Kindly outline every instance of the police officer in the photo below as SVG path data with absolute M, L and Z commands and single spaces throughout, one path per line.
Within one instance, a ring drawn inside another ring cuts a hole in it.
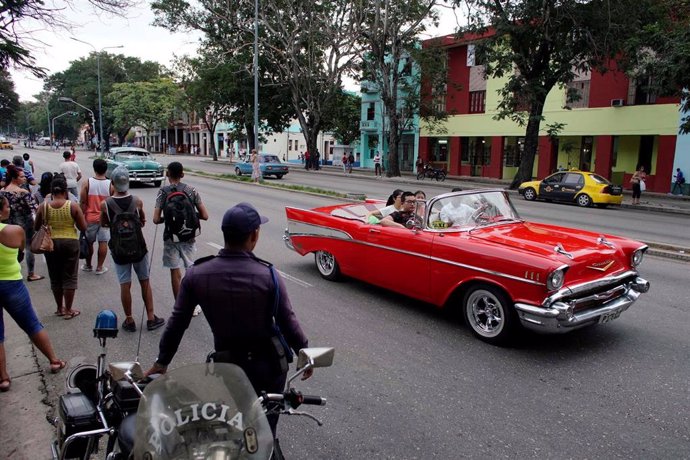
M 171 316 L 160 341 L 158 358 L 147 374 L 164 373 L 175 355 L 184 333 L 190 323 L 196 305 L 200 305 L 213 333 L 217 361 L 235 363 L 245 371 L 257 394 L 262 391 L 278 393 L 284 390 L 287 373 L 287 361 L 279 356 L 272 338 L 275 334 L 272 323 L 276 287 L 271 274 L 270 264 L 256 257 L 253 252 L 260 236 L 260 225 L 268 221 L 250 203 L 240 203 L 226 211 L 221 222 L 225 246 L 217 255 L 199 259 L 187 271 L 181 283 L 180 290 Z M 280 293 L 275 320 L 288 344 L 293 350 L 299 350 L 309 345 L 292 309 L 285 286 L 280 276 L 276 276 Z M 278 416 L 268 418 L 274 433 Z M 303 374 L 303 380 L 311 376 L 310 370 Z

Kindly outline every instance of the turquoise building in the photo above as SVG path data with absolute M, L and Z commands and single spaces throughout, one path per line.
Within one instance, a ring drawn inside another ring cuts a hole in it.
M 388 168 L 388 155 L 389 151 L 388 140 L 389 123 L 377 85 L 369 81 L 362 81 L 361 86 L 361 102 L 362 106 L 360 124 L 360 145 L 356 155 L 356 161 L 361 167 L 374 169 L 373 159 L 377 151 L 381 152 L 384 170 Z M 408 124 L 407 128 L 403 133 L 398 148 L 398 157 L 400 171 L 414 171 L 419 142 L 419 113 L 414 113 Z M 408 58 L 402 60 L 400 65 L 401 71 L 404 75 L 406 70 L 410 82 L 419 81 L 419 68 L 411 63 Z M 400 90 L 398 100 L 400 110 L 406 95 Z

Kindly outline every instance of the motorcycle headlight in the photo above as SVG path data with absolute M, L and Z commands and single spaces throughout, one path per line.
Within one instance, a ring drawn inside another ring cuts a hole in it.
M 631 259 L 631 263 L 633 267 L 636 267 L 640 265 L 643 259 L 645 248 L 641 248 L 633 252 Z
M 565 277 L 565 268 L 558 268 L 550 273 L 547 278 L 546 285 L 548 290 L 558 290 L 563 286 Z

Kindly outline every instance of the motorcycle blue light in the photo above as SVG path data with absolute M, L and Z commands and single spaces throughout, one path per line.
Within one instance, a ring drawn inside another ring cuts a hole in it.
M 99 338 L 116 337 L 118 332 L 118 326 L 117 315 L 111 310 L 103 310 L 98 313 L 93 331 L 94 332 L 94 336 Z

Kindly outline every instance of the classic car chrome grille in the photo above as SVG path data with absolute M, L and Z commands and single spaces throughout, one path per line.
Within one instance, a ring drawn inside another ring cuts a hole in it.
M 628 283 L 635 279 L 636 274 L 627 271 L 626 276 L 609 278 L 592 283 L 580 285 L 567 292 L 561 292 L 558 301 L 572 306 L 574 312 L 579 312 L 598 307 L 602 304 L 622 295 L 626 292 Z
M 131 178 L 132 177 L 152 177 L 150 178 L 156 177 L 159 175 L 158 171 L 152 170 L 130 170 L 129 174 Z

